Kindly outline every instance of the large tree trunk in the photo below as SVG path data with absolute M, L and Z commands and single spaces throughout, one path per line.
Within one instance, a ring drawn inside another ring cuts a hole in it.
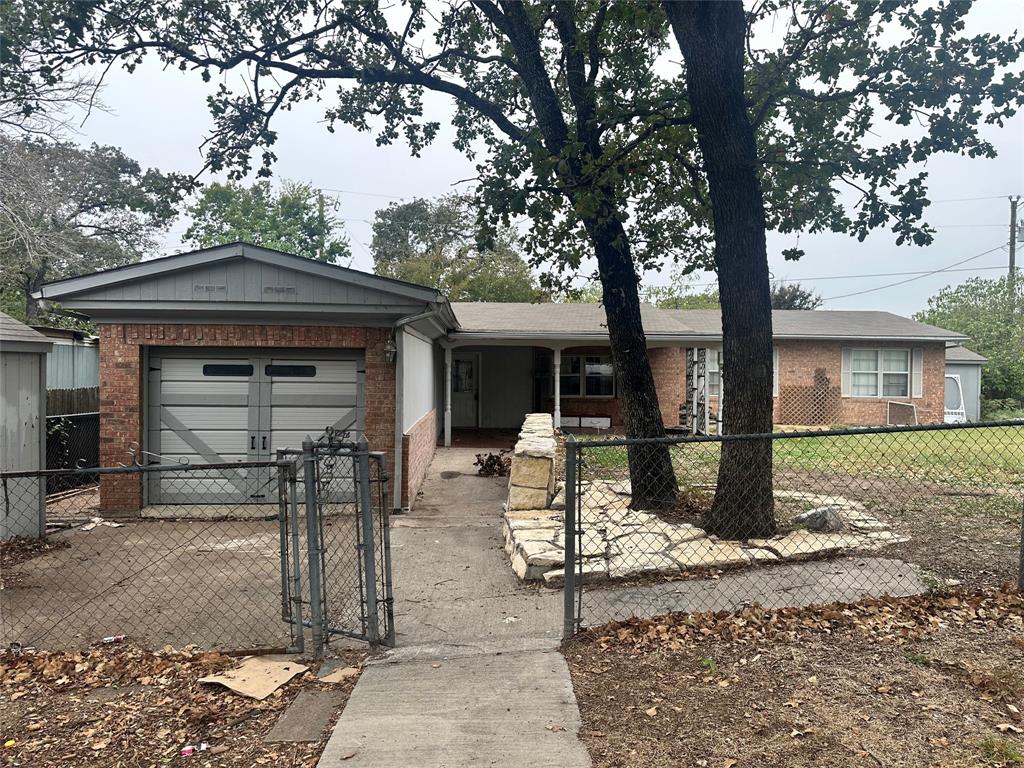
M 658 438 L 666 436 L 647 350 L 646 339 L 641 320 L 638 281 L 625 230 L 618 219 L 610 214 L 585 221 L 585 227 L 594 245 L 603 291 L 603 298 L 616 376 L 617 391 L 622 404 L 626 433 L 628 438 Z M 659 444 L 641 444 L 628 447 L 628 462 L 631 485 L 631 507 L 635 509 L 667 509 L 675 505 L 677 494 L 677 483 L 668 446 Z
M 25 310 L 26 324 L 31 325 L 41 325 L 45 317 L 39 302 L 31 295 L 40 289 L 45 279 L 45 265 L 38 268 L 32 276 L 26 276 L 21 286 L 25 303 Z
M 747 114 L 743 78 L 746 23 L 742 3 L 737 0 L 692 1 L 663 3 L 686 64 L 687 91 L 708 181 L 714 221 L 716 263 L 722 312 L 724 427 L 727 435 L 771 432 L 772 426 L 772 340 L 770 282 L 767 260 L 763 195 L 758 175 L 755 135 Z M 776 532 L 772 486 L 772 443 L 768 439 L 723 442 L 715 498 L 705 523 L 714 534 L 732 539 L 766 536 Z

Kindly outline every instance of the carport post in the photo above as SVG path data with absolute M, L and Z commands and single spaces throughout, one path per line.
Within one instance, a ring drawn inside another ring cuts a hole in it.
M 369 446 L 364 436 L 360 436 L 357 446 L 357 466 L 362 534 L 361 547 L 364 561 L 367 638 L 371 646 L 378 646 L 380 642 L 379 631 L 379 619 L 377 609 L 377 579 L 374 540 L 374 521 L 370 483 Z
M 320 539 L 320 531 L 316 487 L 316 456 L 314 452 L 314 443 L 308 435 L 302 442 L 304 473 L 304 484 L 307 530 L 307 543 L 312 637 L 315 657 L 319 658 L 323 656 L 325 647 L 324 636 L 322 575 L 320 570 L 322 561 L 322 543 Z
M 576 438 L 571 433 L 565 441 L 565 479 L 564 524 L 565 539 L 563 572 L 564 576 L 563 599 L 563 639 L 570 639 L 575 632 L 575 587 L 576 535 L 577 531 L 576 520 L 576 487 L 578 452 Z

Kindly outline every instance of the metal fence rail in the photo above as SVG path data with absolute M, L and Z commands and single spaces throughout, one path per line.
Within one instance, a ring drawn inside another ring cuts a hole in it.
M 673 612 L 733 610 L 755 603 L 768 607 L 848 601 L 869 595 L 899 595 L 962 584 L 996 584 L 1021 581 L 1024 555 L 1024 421 L 981 424 L 875 428 L 667 438 L 655 440 L 568 440 L 566 444 L 566 563 L 565 634 L 611 620 Z

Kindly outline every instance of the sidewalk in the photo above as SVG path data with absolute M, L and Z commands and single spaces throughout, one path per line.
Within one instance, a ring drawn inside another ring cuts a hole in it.
M 328 742 L 317 768 L 457 768 L 461 766 L 590 768 L 591 761 L 578 737 L 579 715 L 566 662 L 557 650 L 561 625 L 561 594 L 539 591 L 519 584 L 505 561 L 500 534 L 500 515 L 508 481 L 504 478 L 480 478 L 474 473 L 472 448 L 439 449 L 423 486 L 423 496 L 410 516 L 393 518 L 392 542 L 397 648 L 365 668 Z

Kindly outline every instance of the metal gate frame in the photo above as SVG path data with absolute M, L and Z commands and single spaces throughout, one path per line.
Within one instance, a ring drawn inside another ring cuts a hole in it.
M 279 450 L 278 457 L 293 456 L 287 476 L 280 476 L 279 530 L 281 547 L 282 618 L 297 628 L 310 628 L 315 657 L 322 656 L 332 636 L 343 636 L 368 642 L 372 646 L 395 646 L 391 566 L 386 461 L 384 453 L 370 451 L 364 438 L 355 443 L 340 440 L 329 428 L 319 440 L 305 439 L 301 451 Z M 352 527 L 341 532 L 341 540 L 325 534 L 325 520 L 330 527 L 331 508 L 339 506 L 351 511 Z M 332 486 L 338 481 L 352 484 L 355 494 L 339 496 Z M 301 629 L 297 634 L 299 650 L 305 650 Z M 308 588 L 302 584 L 303 564 L 308 578 Z M 305 615 L 304 605 L 308 605 L 309 615 Z

